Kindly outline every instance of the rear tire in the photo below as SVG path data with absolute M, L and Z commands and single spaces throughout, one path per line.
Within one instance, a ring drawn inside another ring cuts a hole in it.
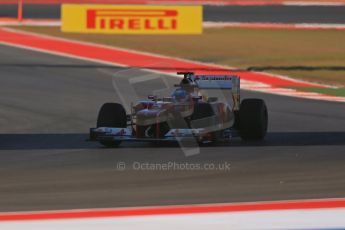
M 126 112 L 122 105 L 117 103 L 105 103 L 101 108 L 98 115 L 97 123 L 97 127 L 106 127 L 121 128 L 125 128 L 127 127 L 127 123 Z M 121 141 L 100 141 L 100 143 L 106 147 L 116 147 L 120 145 Z
M 248 141 L 263 140 L 267 132 L 268 120 L 268 115 L 267 108 L 265 102 L 261 99 L 246 99 L 241 102 L 239 114 L 239 132 L 242 139 Z

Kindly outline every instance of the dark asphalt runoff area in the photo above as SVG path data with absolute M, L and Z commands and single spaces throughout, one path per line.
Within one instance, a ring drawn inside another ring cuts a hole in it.
M 281 23 L 332 23 L 330 24 L 338 23 L 340 24 L 345 23 L 345 6 L 204 6 L 204 21 L 240 22 L 258 22 Z M 60 18 L 60 5 L 38 5 L 24 5 L 24 18 Z M 0 17 L 16 17 L 17 13 L 17 5 L 0 5 Z
M 125 144 L 116 149 L 106 149 L 95 143 L 86 141 L 89 128 L 94 126 L 99 107 L 105 102 L 119 101 L 118 96 L 113 86 L 112 75 L 124 69 L 0 45 L 0 210 L 7 211 L 41 210 L 184 204 L 256 201 L 345 197 L 345 104 L 339 103 L 302 99 L 242 91 L 242 98 L 256 97 L 265 99 L 269 109 L 269 132 L 265 142 L 259 143 L 245 143 L 235 138 L 232 143 L 199 148 L 201 153 L 187 158 L 178 145 L 160 146 L 145 143 Z M 137 170 L 135 164 L 169 164 L 230 164 L 230 170 L 179 170 L 153 171 Z M 161 78 L 140 87 L 138 94 L 143 98 L 161 83 Z M 177 82 L 177 78 L 162 76 L 172 84 Z M 116 169 L 119 163 L 127 167 L 122 170 Z M 139 70 L 137 74 L 148 74 Z

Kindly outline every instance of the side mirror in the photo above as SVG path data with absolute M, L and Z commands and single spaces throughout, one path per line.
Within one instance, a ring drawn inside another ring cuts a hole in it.
M 194 96 L 193 99 L 195 101 L 201 100 L 202 98 L 202 96 Z
M 152 100 L 156 100 L 157 98 L 157 96 L 151 95 L 150 96 L 149 94 L 148 99 Z

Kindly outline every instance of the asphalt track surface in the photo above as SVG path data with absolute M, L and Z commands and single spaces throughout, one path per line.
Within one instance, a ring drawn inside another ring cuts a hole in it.
M 345 6 L 268 6 L 204 6 L 204 21 L 240 22 L 248 22 L 291 23 L 337 23 L 341 24 L 345 23 Z M 60 18 L 60 5 L 24 5 L 24 18 Z M 0 5 L 0 17 L 16 17 L 17 13 L 17 5 Z
M 257 97 L 265 99 L 268 106 L 270 119 L 268 135 L 264 143 L 245 143 L 235 138 L 231 144 L 201 147 L 198 155 L 187 157 L 178 145 L 156 146 L 146 143 L 123 144 L 119 149 L 103 149 L 98 143 L 86 142 L 88 129 L 94 126 L 99 108 L 103 102 L 119 101 L 118 96 L 112 85 L 113 78 L 112 74 L 124 70 L 118 67 L 108 66 L 16 48 L 0 45 L 0 128 L 0 211 L 39 210 L 109 207 L 159 205 L 252 201 L 340 197 L 345 197 L 345 104 L 339 103 L 327 102 L 248 92 L 242 92 L 243 97 Z M 133 162 L 146 163 L 167 163 L 171 162 L 184 164 L 227 163 L 231 165 L 231 171 L 203 170 L 192 171 L 184 170 L 152 171 L 134 170 Z M 143 98 L 153 90 L 161 87 L 161 78 L 145 83 L 137 87 L 137 94 Z M 127 168 L 121 172 L 115 168 L 119 162 L 125 162 Z M 163 76 L 170 84 L 177 83 L 177 78 Z M 148 73 L 136 69 L 138 75 Z

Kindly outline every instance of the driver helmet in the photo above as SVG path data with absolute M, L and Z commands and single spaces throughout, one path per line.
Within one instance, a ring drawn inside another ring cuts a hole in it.
M 175 101 L 180 102 L 184 102 L 188 100 L 189 96 L 189 95 L 186 90 L 182 89 L 184 88 L 179 88 L 177 89 L 176 89 L 172 95 L 172 97 Z

